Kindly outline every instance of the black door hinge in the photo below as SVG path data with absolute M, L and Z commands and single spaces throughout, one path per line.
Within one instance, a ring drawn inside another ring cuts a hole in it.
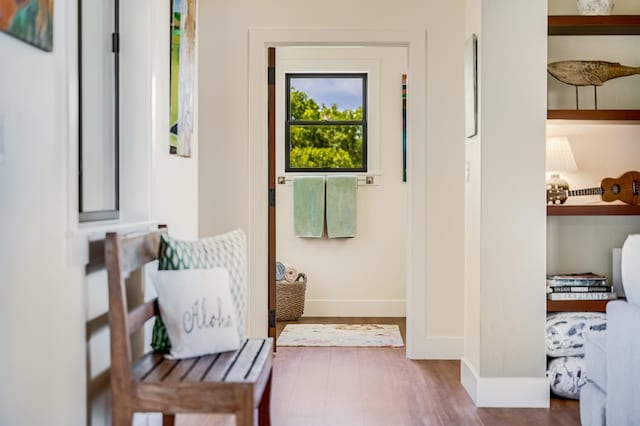
M 112 52 L 115 53 L 119 53 L 120 49 L 120 42 L 119 33 L 112 33 Z
M 273 67 L 268 67 L 268 84 L 271 85 L 275 84 L 275 68 Z
M 276 327 L 276 321 L 275 310 L 270 310 L 269 313 L 269 328 L 273 328 Z
M 276 190 L 270 188 L 268 191 L 268 199 L 269 207 L 275 207 L 276 205 Z

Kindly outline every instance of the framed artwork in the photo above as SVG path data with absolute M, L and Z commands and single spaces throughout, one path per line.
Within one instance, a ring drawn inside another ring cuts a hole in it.
M 171 22 L 170 101 L 170 153 L 190 158 L 192 154 L 192 142 L 194 118 L 194 102 L 196 30 L 196 0 L 171 0 Z
M 53 22 L 54 0 L 0 0 L 0 30 L 6 33 L 30 44 L 46 51 L 53 51 Z
M 402 166 L 402 181 L 405 182 L 407 181 L 407 117 L 407 74 L 402 74 Z
M 465 136 L 468 138 L 475 136 L 477 134 L 478 126 L 477 122 L 478 106 L 477 83 L 477 34 L 473 34 L 465 43 L 464 62 L 465 99 Z

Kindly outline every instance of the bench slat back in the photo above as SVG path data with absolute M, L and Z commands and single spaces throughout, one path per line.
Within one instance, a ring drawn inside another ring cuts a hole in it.
M 114 233 L 107 233 L 105 240 L 105 263 L 108 273 L 109 301 L 109 317 L 111 340 L 111 360 L 112 392 L 129 392 L 132 375 L 132 356 L 129 336 L 140 329 L 147 320 L 159 314 L 157 299 L 145 303 L 129 312 L 125 286 L 125 281 L 131 272 L 158 258 L 160 239 L 162 234 L 166 234 L 166 228 L 148 233 L 122 237 Z
M 163 230 L 159 230 L 153 232 L 121 238 L 120 243 L 121 268 L 124 275 L 127 276 L 133 271 L 137 270 L 147 263 L 158 259 L 159 248 L 161 235 L 167 232 Z
M 131 335 L 142 328 L 147 321 L 152 318 L 160 314 L 159 309 L 157 297 L 151 300 L 135 308 L 129 312 L 128 317 L 129 322 L 128 327 L 128 334 Z

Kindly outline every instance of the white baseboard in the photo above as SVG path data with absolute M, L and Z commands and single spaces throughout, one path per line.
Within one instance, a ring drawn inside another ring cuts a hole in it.
M 333 316 L 344 317 L 360 317 L 364 316 L 375 317 L 402 317 L 406 316 L 406 301 L 403 299 L 369 299 L 307 299 L 305 305 L 304 316 L 308 316 L 329 317 Z
M 498 407 L 549 408 L 549 382 L 547 378 L 513 377 L 498 378 L 494 377 L 483 378 L 479 376 L 463 357 L 461 361 L 461 381 L 463 386 L 478 407 Z
M 425 337 L 412 340 L 408 342 L 407 351 L 407 357 L 411 359 L 418 360 L 434 359 L 435 360 L 457 360 L 462 359 L 464 347 L 464 341 L 463 337 L 450 337 L 445 336 L 441 337 Z

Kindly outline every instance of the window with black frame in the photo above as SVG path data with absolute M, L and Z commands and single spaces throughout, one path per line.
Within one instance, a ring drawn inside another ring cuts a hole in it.
M 286 74 L 285 168 L 286 172 L 367 172 L 367 73 L 317 73 L 315 74 Z

